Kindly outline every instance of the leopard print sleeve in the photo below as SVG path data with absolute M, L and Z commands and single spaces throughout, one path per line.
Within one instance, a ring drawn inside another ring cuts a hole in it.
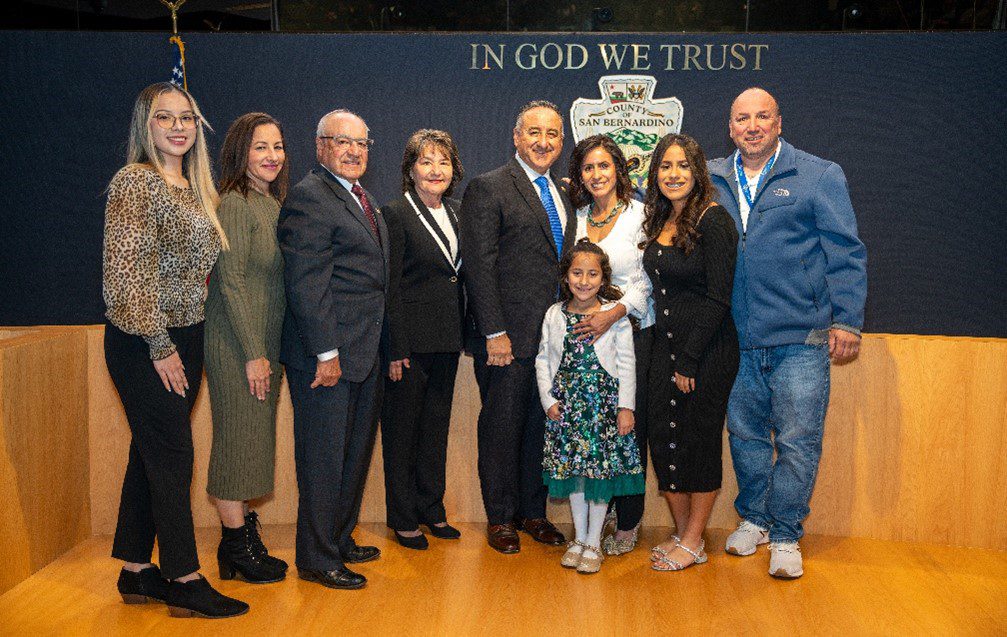
M 105 216 L 103 260 L 103 294 L 107 309 L 106 316 L 112 324 L 125 332 L 143 337 L 150 349 L 150 355 L 153 360 L 165 358 L 176 350 L 167 330 L 167 317 L 159 305 L 159 272 L 158 215 L 163 211 L 163 203 L 158 195 L 162 190 L 157 182 L 162 178 L 153 170 L 139 165 L 129 165 L 120 170 L 110 184 Z

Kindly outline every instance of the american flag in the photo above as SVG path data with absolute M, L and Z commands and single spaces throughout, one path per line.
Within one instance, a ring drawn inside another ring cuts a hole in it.
M 184 44 L 179 35 L 175 35 L 170 38 L 169 42 L 176 45 L 174 60 L 174 65 L 172 69 L 170 82 L 186 90 L 187 90 L 187 82 L 185 66 Z

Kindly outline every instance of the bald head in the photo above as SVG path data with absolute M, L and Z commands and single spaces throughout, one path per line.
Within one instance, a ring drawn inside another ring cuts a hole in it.
M 753 87 L 747 89 L 738 95 L 732 103 L 731 110 L 732 119 L 735 112 L 739 107 L 744 108 L 748 108 L 754 104 L 763 107 L 772 109 L 776 116 L 780 115 L 778 103 L 774 97 L 767 91 L 758 87 Z
M 749 88 L 741 93 L 732 103 L 729 124 L 729 135 L 739 150 L 747 168 L 759 168 L 775 153 L 782 130 L 782 122 L 777 101 L 770 93 L 760 88 Z

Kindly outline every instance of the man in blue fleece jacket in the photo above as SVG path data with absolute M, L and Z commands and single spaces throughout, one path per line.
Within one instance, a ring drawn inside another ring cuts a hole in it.
M 740 368 L 730 397 L 727 420 L 732 457 L 740 491 L 734 504 L 742 522 L 726 541 L 726 552 L 737 555 L 753 555 L 758 545 L 770 542 L 770 576 L 795 579 L 804 573 L 799 544 L 819 465 L 830 384 L 830 361 L 842 364 L 858 356 L 866 295 L 866 249 L 857 236 L 856 220 L 842 169 L 836 164 L 801 151 L 780 139 L 782 120 L 777 102 L 767 91 L 753 87 L 741 93 L 732 104 L 728 131 L 738 150 L 729 157 L 710 161 L 709 170 L 718 192 L 718 200 L 733 216 L 740 237 L 731 307 L 741 346 Z

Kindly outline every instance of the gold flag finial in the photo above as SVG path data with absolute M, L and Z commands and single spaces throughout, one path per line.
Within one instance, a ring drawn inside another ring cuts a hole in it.
M 178 9 L 188 0 L 176 0 L 172 1 L 166 0 L 158 0 L 171 11 L 173 34 L 177 35 L 177 15 Z

